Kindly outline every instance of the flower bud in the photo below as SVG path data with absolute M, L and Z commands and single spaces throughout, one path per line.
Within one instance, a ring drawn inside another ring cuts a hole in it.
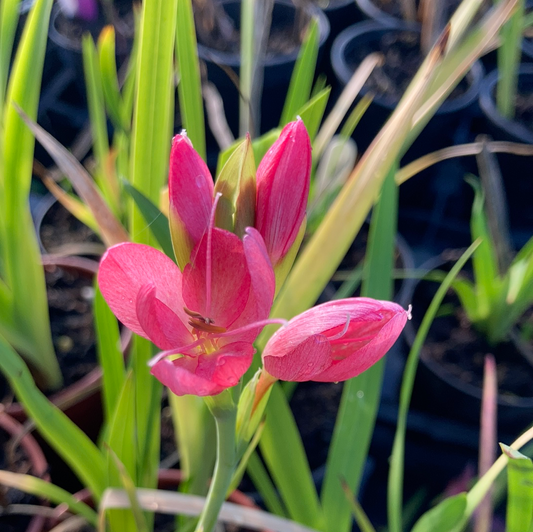
M 174 137 L 170 157 L 169 180 L 169 223 L 174 251 L 178 265 L 182 271 L 189 261 L 191 253 L 202 237 L 208 227 L 213 201 L 213 192 L 214 186 L 212 177 L 206 164 L 195 150 L 184 132 Z
M 342 300 L 331 301 L 312 308 L 290 320 L 288 324 L 277 331 L 267 343 L 262 355 L 265 370 L 273 376 L 281 380 L 301 382 L 307 381 L 330 382 L 344 381 L 360 374 L 384 356 L 399 336 L 409 316 L 409 312 L 395 303 L 367 298 L 351 298 Z
M 311 164 L 311 147 L 309 137 L 302 120 L 298 119 L 285 126 L 277 140 L 262 159 L 257 171 L 257 186 L 255 226 L 264 238 L 268 253 L 275 270 L 291 249 L 301 231 L 304 221 L 309 191 Z

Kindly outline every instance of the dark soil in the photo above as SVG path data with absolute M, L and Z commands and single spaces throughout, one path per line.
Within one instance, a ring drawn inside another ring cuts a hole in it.
M 94 296 L 93 281 L 87 274 L 76 270 L 60 268 L 55 266 L 46 266 L 45 271 L 52 337 L 63 376 L 65 387 L 77 381 L 97 366 L 92 309 L 92 301 Z M 90 242 L 96 245 L 99 241 L 93 232 L 71 215 L 59 204 L 54 204 L 44 219 L 41 234 L 42 242 L 47 251 L 55 252 L 70 245 L 78 246 Z M 0 399 L 8 403 L 13 399 L 8 384 L 0 374 Z
M 15 515 L 2 515 L 4 510 L 9 506 L 15 504 L 39 504 L 38 499 L 19 490 L 8 488 L 0 484 L 0 529 L 3 532 L 20 532 L 26 529 L 31 518 L 29 516 Z M 31 463 L 23 449 L 19 446 L 13 446 L 13 442 L 9 435 L 4 430 L 0 429 L 0 469 L 22 474 L 26 474 L 31 473 Z
M 343 383 L 327 383 L 306 382 L 298 384 L 290 403 L 291 408 L 297 424 L 311 468 L 314 470 L 325 464 L 343 388 Z
M 484 355 L 493 354 L 497 365 L 498 388 L 500 397 L 512 399 L 518 397 L 529 398 L 533 397 L 533 368 L 516 349 L 512 342 L 505 342 L 492 347 L 471 325 L 454 294 L 450 293 L 444 303 L 442 309 L 446 315 L 436 318 L 432 325 L 421 353 L 423 359 L 436 361 L 447 374 L 481 390 L 483 382 Z M 436 290 L 435 283 L 421 283 L 415 293 L 413 304 L 413 322 L 415 327 L 419 324 L 432 296 Z M 533 315 L 529 314 L 529 322 L 533 324 Z
M 382 36 L 369 42 L 358 42 L 347 50 L 346 59 L 348 65 L 355 71 L 364 59 L 371 53 L 380 52 L 384 58 L 384 65 L 375 68 L 364 86 L 374 94 L 386 97 L 391 102 L 399 101 L 422 63 L 424 58 L 420 50 L 420 33 L 409 31 L 399 31 L 391 30 Z M 457 98 L 464 94 L 468 88 L 467 80 L 462 80 L 448 98 Z
M 105 248 L 98 236 L 92 230 L 77 219 L 65 208 L 59 202 L 55 202 L 50 208 L 44 216 L 42 221 L 39 235 L 44 252 L 52 254 L 59 253 L 66 253 L 80 255 L 86 255 L 103 254 Z

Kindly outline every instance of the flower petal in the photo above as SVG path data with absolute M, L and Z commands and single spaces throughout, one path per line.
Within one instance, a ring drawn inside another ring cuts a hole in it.
M 274 353 L 265 350 L 266 354 L 263 354 L 263 361 L 265 370 L 273 376 L 282 380 L 296 382 L 305 382 L 311 380 L 315 380 L 314 376 L 320 373 L 330 365 L 331 357 L 331 347 L 325 336 L 319 335 L 313 335 L 304 340 L 300 343 L 294 346 L 287 344 L 285 350 L 278 350 Z
M 130 243 L 120 243 L 108 249 L 101 260 L 98 275 L 98 283 L 103 296 L 113 312 L 122 323 L 136 333 L 148 339 L 148 337 L 139 321 L 137 314 L 137 300 L 141 288 L 147 284 L 153 284 L 156 288 L 157 298 L 175 314 L 186 321 L 183 309 L 184 304 L 181 292 L 182 274 L 174 262 L 160 251 L 145 245 Z
M 169 198 L 170 204 L 169 219 L 174 250 L 179 265 L 182 270 L 188 262 L 192 251 L 199 242 L 208 226 L 213 202 L 213 194 L 214 186 L 212 177 L 206 164 L 195 150 L 186 135 L 176 135 L 173 140 L 170 158 L 169 179 Z
M 247 301 L 250 289 L 250 276 L 248 269 L 242 241 L 235 234 L 213 227 L 211 243 L 211 306 L 207 309 L 207 256 L 208 236 L 207 232 L 193 253 L 191 261 L 184 270 L 183 287 L 183 296 L 187 306 L 190 310 L 200 313 L 203 317 L 213 319 L 215 325 L 228 328 L 243 311 Z
M 263 237 L 271 260 L 274 266 L 286 255 L 297 236 L 305 215 L 309 191 L 311 164 L 311 147 L 309 137 L 302 120 L 299 119 L 288 124 L 282 131 L 279 138 L 263 158 L 257 170 L 256 180 L 257 184 L 256 217 L 255 226 Z
M 344 300 L 332 301 L 315 307 L 297 316 L 272 336 L 262 353 L 266 370 L 275 377 L 287 380 L 288 375 L 293 380 L 310 380 L 328 382 L 342 381 L 355 376 L 367 369 L 384 355 L 397 339 L 406 322 L 408 314 L 404 309 L 395 303 L 374 300 L 370 298 L 352 298 Z M 329 361 L 324 363 L 325 352 L 321 343 L 308 341 L 318 336 L 328 344 Z M 301 371 L 296 369 L 299 364 Z M 309 370 L 305 369 L 309 363 Z M 306 349 L 299 348 L 304 345 Z
M 185 356 L 174 360 L 164 359 L 155 364 L 150 372 L 176 395 L 184 395 L 189 394 L 201 396 L 215 395 L 236 384 L 249 367 L 253 358 L 254 349 L 251 344 L 244 342 L 237 342 L 226 346 L 221 350 L 212 354 L 193 358 Z
M 232 329 L 236 329 L 250 324 L 254 322 L 264 320 L 268 318 L 272 305 L 275 292 L 275 279 L 273 269 L 269 259 L 263 239 L 256 229 L 248 227 L 243 239 L 244 251 L 248 268 L 251 278 L 249 294 L 246 306 L 241 314 L 232 325 Z M 238 336 L 238 340 L 253 342 L 261 330 L 261 328 L 249 330 Z
M 162 350 L 169 350 L 191 343 L 194 339 L 189 330 L 178 316 L 166 305 L 157 298 L 156 288 L 153 283 L 148 283 L 140 289 L 137 299 L 137 316 L 140 324 L 149 339 Z

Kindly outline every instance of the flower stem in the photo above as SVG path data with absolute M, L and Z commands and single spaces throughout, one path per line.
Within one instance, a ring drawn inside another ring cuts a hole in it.
M 222 397 L 225 392 L 209 399 L 208 405 L 215 419 L 217 438 L 217 457 L 212 481 L 207 496 L 205 505 L 196 528 L 195 532 L 212 532 L 214 528 L 222 505 L 225 499 L 235 469 L 236 453 L 236 444 L 235 437 L 237 409 L 233 402 Z

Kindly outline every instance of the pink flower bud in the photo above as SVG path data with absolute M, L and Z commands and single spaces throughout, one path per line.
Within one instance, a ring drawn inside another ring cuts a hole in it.
M 214 186 L 212 177 L 206 164 L 194 149 L 190 141 L 185 134 L 175 135 L 173 140 L 170 158 L 169 179 L 169 222 L 174 250 L 178 264 L 182 270 L 189 261 L 192 250 L 198 244 L 208 227 L 213 201 L 213 194 Z
M 286 125 L 279 138 L 264 156 L 258 168 L 256 178 L 257 186 L 255 227 L 264 238 L 269 256 L 274 267 L 286 256 L 297 237 L 304 220 L 309 191 L 311 164 L 311 147 L 309 138 L 303 120 L 299 119 Z
M 307 381 L 334 382 L 347 380 L 363 372 L 384 356 L 399 336 L 409 316 L 408 312 L 395 303 L 367 298 L 351 298 L 342 300 L 332 301 L 314 307 L 290 320 L 288 324 L 277 331 L 268 342 L 262 355 L 265 370 L 273 376 L 281 380 L 302 382 Z

